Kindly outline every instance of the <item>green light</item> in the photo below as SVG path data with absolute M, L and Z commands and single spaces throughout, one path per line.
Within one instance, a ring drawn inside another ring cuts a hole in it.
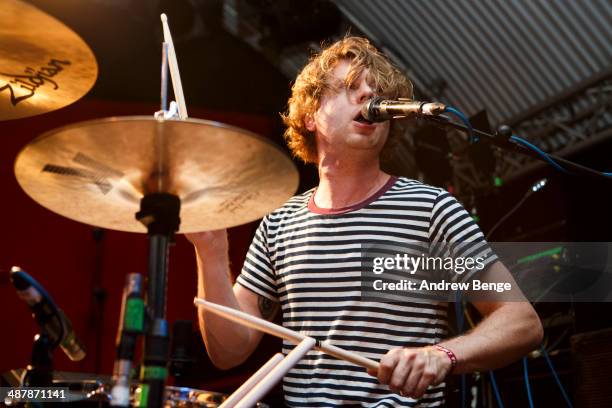
M 503 184 L 503 180 L 499 177 L 495 176 L 497 177 L 494 177 L 494 183 L 495 187 L 501 187 Z
M 563 251 L 563 247 L 556 247 L 543 251 L 521 258 L 517 261 L 517 264 L 520 264 L 529 262 L 545 257 L 559 254 Z

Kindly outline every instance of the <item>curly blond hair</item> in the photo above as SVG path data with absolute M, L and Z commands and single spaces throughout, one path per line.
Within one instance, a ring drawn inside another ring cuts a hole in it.
M 287 128 L 284 134 L 285 139 L 294 156 L 306 163 L 317 163 L 317 153 L 314 133 L 306 128 L 305 119 L 307 115 L 312 115 L 319 107 L 322 95 L 327 91 L 337 92 L 330 80 L 333 70 L 338 62 L 344 60 L 350 61 L 350 68 L 345 81 L 345 85 L 348 89 L 358 80 L 365 69 L 369 69 L 368 81 L 376 94 L 388 99 L 405 98 L 413 98 L 413 87 L 411 83 L 401 71 L 390 62 L 388 58 L 376 49 L 367 39 L 359 37 L 346 37 L 325 48 L 318 54 L 313 56 L 297 77 L 292 87 L 292 94 L 288 101 L 288 110 L 281 116 Z M 382 151 L 383 158 L 389 157 L 397 141 L 407 128 L 404 121 L 393 121 L 391 125 L 388 139 Z

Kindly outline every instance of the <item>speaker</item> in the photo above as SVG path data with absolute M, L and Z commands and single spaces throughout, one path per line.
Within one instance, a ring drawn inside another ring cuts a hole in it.
M 612 407 L 612 328 L 573 335 L 571 338 L 572 360 L 574 368 L 575 396 L 574 406 L 578 408 L 607 408 Z

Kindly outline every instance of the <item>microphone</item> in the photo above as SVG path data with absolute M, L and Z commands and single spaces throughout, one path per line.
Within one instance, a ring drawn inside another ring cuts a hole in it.
M 52 298 L 36 280 L 20 268 L 16 266 L 11 268 L 10 279 L 17 292 L 18 296 L 27 303 L 33 313 L 33 316 L 39 324 L 41 328 L 48 336 L 54 347 L 59 344 L 64 353 L 73 361 L 80 361 L 87 355 L 84 346 L 76 336 L 72 328 L 70 320 L 66 317 L 62 310 L 58 308 Z
M 370 100 L 362 107 L 361 112 L 362 116 L 367 120 L 371 122 L 383 122 L 392 119 L 396 119 L 412 117 L 429 116 L 441 114 L 445 111 L 446 105 L 436 102 L 425 102 L 402 98 L 395 100 L 384 100 L 381 96 Z
M 122 302 L 120 318 L 116 340 L 116 356 L 113 370 L 112 385 L 110 406 L 130 407 L 130 388 L 131 370 L 139 335 L 144 331 L 144 317 L 145 311 L 143 296 L 143 280 L 142 275 L 135 273 L 131 273 L 126 276 L 122 298 Z

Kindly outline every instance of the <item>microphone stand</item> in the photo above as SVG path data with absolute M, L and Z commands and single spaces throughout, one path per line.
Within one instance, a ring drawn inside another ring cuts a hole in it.
M 32 349 L 31 360 L 21 378 L 21 386 L 32 387 L 47 387 L 53 384 L 53 352 L 61 343 L 65 335 L 66 327 L 60 317 L 60 311 L 52 299 L 39 284 L 19 267 L 15 266 L 11 270 L 10 279 L 18 293 L 18 296 L 25 300 L 33 311 L 32 315 L 39 326 L 39 333 L 35 335 Z M 51 319 L 57 319 L 59 324 L 51 329 L 46 323 Z M 39 296 L 45 300 L 33 300 L 31 290 L 37 291 Z M 31 301 L 36 302 L 32 306 Z
M 480 141 L 493 144 L 501 149 L 527 155 L 542 161 L 546 161 L 539 154 L 528 148 L 518 143 L 511 140 L 512 130 L 508 125 L 501 125 L 495 134 L 488 133 L 477 129 L 473 129 L 473 134 L 479 137 Z M 572 172 L 576 175 L 587 176 L 602 180 L 603 178 L 608 182 L 612 182 L 612 177 L 609 177 L 600 172 L 565 159 L 551 154 L 546 154 L 553 160 L 570 172 Z M 470 131 L 468 127 L 464 125 L 450 121 L 448 117 L 440 115 L 429 115 L 420 117 L 442 127 L 452 128 L 468 134 Z
M 96 352 L 95 354 L 94 367 L 96 374 L 101 372 L 102 341 L 104 330 L 104 323 L 105 305 L 107 297 L 107 292 L 102 285 L 103 261 L 105 232 L 104 229 L 95 227 L 92 231 L 92 235 L 95 247 L 95 253 L 93 269 L 93 286 L 92 291 L 93 295 L 92 304 L 92 311 L 90 315 L 90 327 L 95 334 L 94 342 Z
M 22 386 L 29 387 L 48 387 L 52 385 L 53 381 L 53 351 L 57 344 L 53 344 L 43 325 L 40 325 L 40 333 L 35 335 L 32 349 L 31 362 L 27 367 L 22 378 Z

